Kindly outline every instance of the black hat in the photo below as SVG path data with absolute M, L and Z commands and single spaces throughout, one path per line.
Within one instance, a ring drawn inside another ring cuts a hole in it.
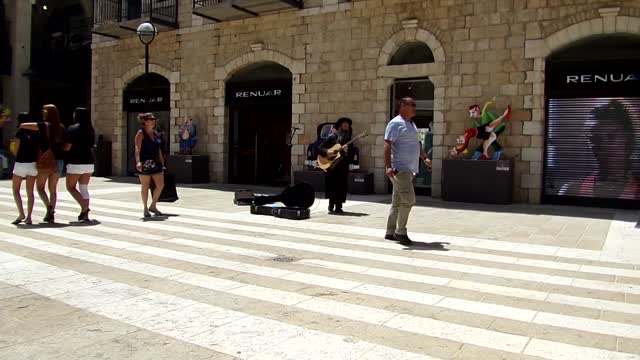
M 351 128 L 352 124 L 352 120 L 350 118 L 342 117 L 337 120 L 333 127 L 336 129 L 339 129 L 343 123 L 347 122 Z

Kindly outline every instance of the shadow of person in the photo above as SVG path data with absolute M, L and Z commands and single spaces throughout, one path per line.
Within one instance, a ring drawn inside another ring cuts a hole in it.
M 371 215 L 366 213 L 352 212 L 341 212 L 343 213 L 330 212 L 329 215 L 341 216 L 356 217 L 363 217 Z
M 451 249 L 446 248 L 445 245 L 449 245 L 451 243 L 445 242 L 420 242 L 414 241 L 411 245 L 407 246 L 404 246 L 408 249 L 413 250 L 440 251 L 448 251 Z
M 100 221 L 96 220 L 91 220 L 87 221 L 73 221 L 69 223 L 71 226 L 82 227 L 86 227 L 100 225 L 101 223 Z
M 22 229 L 22 228 L 26 229 L 43 228 L 64 228 L 70 226 L 70 224 L 66 223 L 51 223 L 43 222 L 41 223 L 35 223 L 31 225 L 23 224 L 17 224 L 17 227 Z
M 159 222 L 168 220 L 169 216 L 170 215 L 164 214 L 162 215 L 157 215 L 150 217 L 146 217 L 140 218 L 144 221 L 142 222 L 152 222 L 154 221 Z

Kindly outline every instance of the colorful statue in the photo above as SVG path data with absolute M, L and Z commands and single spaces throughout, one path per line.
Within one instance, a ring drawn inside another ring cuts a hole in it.
M 179 131 L 180 141 L 180 149 L 179 154 L 184 155 L 191 155 L 195 146 L 197 142 L 197 131 L 196 127 L 191 118 L 188 118 L 180 129 Z
M 504 131 L 505 127 L 504 120 L 509 118 L 511 111 L 511 106 L 509 105 L 502 116 L 498 116 L 491 112 L 487 112 L 487 107 L 495 101 L 495 97 L 493 100 L 485 103 L 481 111 L 479 105 L 471 105 L 469 108 L 469 116 L 473 119 L 472 128 L 466 130 L 464 135 L 458 136 L 457 141 L 458 145 L 450 151 L 451 156 L 456 156 L 462 153 L 466 153 L 469 142 L 474 137 L 483 140 L 482 144 L 475 151 L 471 158 L 474 160 L 481 159 L 485 160 L 490 158 L 488 154 L 489 147 L 494 148 L 493 160 L 499 160 L 502 153 L 502 147 L 497 141 L 497 137 Z

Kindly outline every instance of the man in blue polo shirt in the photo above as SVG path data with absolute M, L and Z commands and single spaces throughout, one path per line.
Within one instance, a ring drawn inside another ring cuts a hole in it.
M 431 161 L 427 157 L 418 139 L 418 133 L 416 125 L 412 120 L 416 113 L 416 100 L 407 97 L 400 100 L 399 114 L 389 122 L 386 128 L 384 138 L 385 142 L 384 151 L 386 174 L 391 180 L 393 187 L 391 210 L 389 214 L 385 239 L 398 241 L 403 245 L 407 246 L 413 244 L 407 235 L 406 226 L 411 209 L 416 200 L 413 182 L 415 174 L 419 172 L 419 159 L 423 160 L 428 168 L 431 169 Z

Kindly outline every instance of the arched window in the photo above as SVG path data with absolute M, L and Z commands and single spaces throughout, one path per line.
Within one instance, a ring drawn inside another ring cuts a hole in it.
M 389 65 L 399 65 L 412 64 L 431 63 L 435 62 L 434 57 L 431 49 L 426 43 L 418 41 L 414 41 L 403 44 L 395 53 L 390 60 Z

